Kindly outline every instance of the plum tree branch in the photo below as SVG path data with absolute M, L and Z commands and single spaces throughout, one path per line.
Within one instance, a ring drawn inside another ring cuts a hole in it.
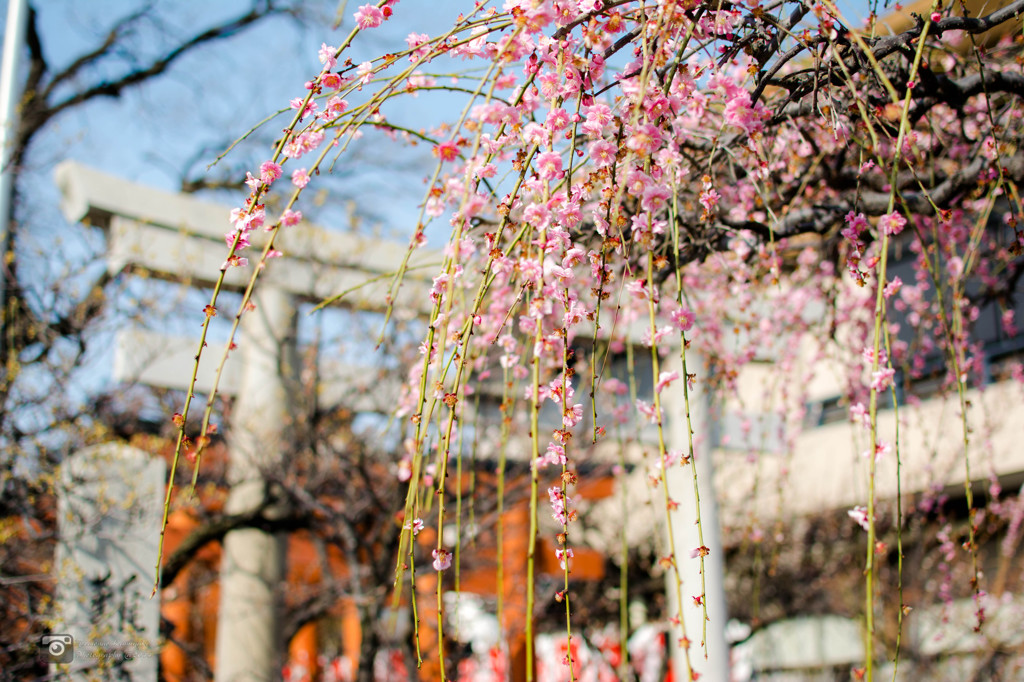
M 181 572 L 202 548 L 212 542 L 220 541 L 230 531 L 241 528 L 257 528 L 269 532 L 273 532 L 299 529 L 308 526 L 309 518 L 299 515 L 289 515 L 282 517 L 270 517 L 266 513 L 270 503 L 269 499 L 258 507 L 242 513 L 219 516 L 209 521 L 191 533 L 168 557 L 161 574 L 161 589 L 170 586 Z

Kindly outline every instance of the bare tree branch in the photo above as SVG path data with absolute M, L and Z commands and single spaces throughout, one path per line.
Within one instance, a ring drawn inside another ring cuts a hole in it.
M 71 78 L 109 53 L 118 43 L 125 29 L 120 25 L 112 29 L 100 45 L 76 59 L 69 67 L 54 76 L 52 81 L 41 91 L 39 87 L 45 75 L 46 65 L 41 49 L 32 51 L 33 68 L 39 71 L 37 77 L 28 84 L 22 118 L 11 159 L 20 160 L 35 134 L 53 118 L 67 110 L 99 97 L 119 97 L 124 91 L 165 73 L 174 63 L 202 46 L 237 35 L 268 16 L 290 12 L 291 8 L 277 5 L 271 0 L 255 3 L 248 12 L 216 26 L 211 27 L 182 42 L 145 66 L 131 71 L 117 78 L 96 83 L 53 103 L 48 102 L 55 86 Z M 127 20 L 133 22 L 145 14 L 147 9 L 128 15 Z
M 191 533 L 168 558 L 161 572 L 161 589 L 170 586 L 199 550 L 211 542 L 220 541 L 230 531 L 241 528 L 257 528 L 269 532 L 286 531 L 306 527 L 309 521 L 307 517 L 293 515 L 268 517 L 265 513 L 271 501 L 266 499 L 259 507 L 246 512 L 218 517 L 206 523 Z
M 947 31 L 962 31 L 976 35 L 990 30 L 1007 21 L 1020 18 L 1024 10 L 1024 0 L 1016 0 L 982 18 L 975 18 L 952 16 L 931 24 L 929 34 L 939 38 Z M 880 38 L 874 43 L 872 52 L 874 57 L 879 60 L 898 51 L 908 47 L 921 35 L 923 28 L 923 21 L 919 21 L 916 25 L 899 34 Z
M 92 65 L 110 53 L 137 22 L 154 8 L 152 3 L 146 3 L 142 8 L 128 15 L 117 21 L 100 44 L 92 50 L 79 56 L 61 72 L 55 74 L 40 94 L 43 99 L 48 99 L 57 86 L 75 77 L 85 68 Z

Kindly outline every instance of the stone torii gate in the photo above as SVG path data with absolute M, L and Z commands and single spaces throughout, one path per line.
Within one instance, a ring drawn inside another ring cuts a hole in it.
M 301 300 L 319 301 L 347 290 L 346 304 L 359 309 L 379 310 L 387 292 L 388 274 L 397 270 L 405 253 L 402 247 L 302 224 L 284 230 L 275 243 L 285 255 L 268 265 L 254 296 L 256 310 L 243 317 L 238 361 L 228 362 L 219 391 L 236 396 L 229 432 L 230 441 L 228 514 L 250 511 L 264 502 L 265 484 L 261 471 L 281 464 L 296 384 L 296 307 Z M 113 273 L 132 268 L 197 287 L 212 286 L 226 252 L 224 241 L 228 211 L 224 207 L 142 186 L 68 161 L 57 168 L 57 182 L 64 196 L 62 207 L 70 222 L 85 221 L 106 230 L 108 267 Z M 277 655 L 282 653 L 274 593 L 283 578 L 284 540 L 256 528 L 233 530 L 224 539 L 216 654 L 216 677 L 220 680 L 274 680 L 279 674 Z M 711 550 L 704 576 L 711 621 L 708 634 L 709 661 L 691 655 L 694 669 L 706 679 L 728 679 L 721 539 L 717 529 L 708 438 L 696 442 L 705 543 Z M 115 376 L 164 387 L 187 389 L 197 340 L 172 339 L 148 332 L 134 331 L 119 334 Z M 674 535 L 687 593 L 699 594 L 699 564 L 687 556 L 698 544 L 696 527 L 692 525 L 693 485 L 689 470 L 675 469 L 670 474 L 670 489 L 679 506 L 672 514 Z M 395 309 L 427 314 L 430 266 L 441 263 L 439 253 L 418 251 L 409 267 L 424 267 L 420 276 L 412 275 L 397 296 Z M 681 449 L 687 442 L 685 411 L 680 397 L 662 396 L 669 441 Z M 697 433 L 708 433 L 707 397 L 691 394 L 692 426 Z M 202 392 L 212 389 L 213 367 L 223 350 L 212 343 L 206 351 L 214 361 L 202 364 L 195 389 Z M 251 266 L 230 269 L 224 283 L 228 290 L 241 291 L 249 281 Z M 327 392 L 351 394 L 359 372 L 343 371 Z M 360 397 L 360 409 L 374 409 L 374 393 L 387 405 L 389 389 L 375 381 L 373 393 Z M 689 595 L 683 600 L 687 622 L 700 629 L 701 609 L 689 608 Z M 675 665 L 678 680 L 689 677 L 678 650 Z M 666 370 L 676 369 L 678 359 L 666 358 Z M 669 585 L 669 604 L 675 603 L 674 585 Z M 254 245 L 258 249 L 260 234 L 252 234 Z
M 359 308 L 380 309 L 385 298 L 389 277 L 400 266 L 404 252 L 394 245 L 302 224 L 284 230 L 276 244 L 285 255 L 269 265 L 254 296 L 256 309 L 243 317 L 239 342 L 240 362 L 229 362 L 221 391 L 236 396 L 229 432 L 229 496 L 224 510 L 231 515 L 251 511 L 265 504 L 268 493 L 263 472 L 281 466 L 293 413 L 297 377 L 296 314 L 300 300 L 318 301 L 342 291 L 353 290 L 345 304 Z M 148 188 L 67 161 L 55 173 L 64 198 L 62 208 L 70 222 L 86 221 L 107 231 L 107 257 L 109 270 L 142 269 L 161 278 L 184 281 L 195 287 L 211 287 L 226 252 L 223 234 L 228 214 L 223 207 Z M 224 537 L 216 653 L 216 679 L 274 680 L 279 675 L 281 648 L 276 594 L 284 578 L 284 538 L 257 528 L 234 529 Z M 118 355 L 116 375 L 166 387 L 188 389 L 196 339 L 171 339 L 147 332 L 133 331 L 119 334 L 117 345 L 132 352 Z M 396 308 L 421 312 L 430 299 L 414 281 L 397 296 Z M 196 390 L 211 391 L 214 367 L 224 346 L 206 348 L 212 359 L 203 364 Z M 228 290 L 242 291 L 251 276 L 253 265 L 229 270 L 225 283 Z M 418 252 L 410 263 L 413 268 L 441 258 L 433 252 Z M 375 382 L 373 395 L 384 398 L 397 392 Z M 371 407 L 368 394 L 361 408 Z M 137 350 L 149 348 L 148 358 Z M 340 382 L 332 382 L 336 393 Z

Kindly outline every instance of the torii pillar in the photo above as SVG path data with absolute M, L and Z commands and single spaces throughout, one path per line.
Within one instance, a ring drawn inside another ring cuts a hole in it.
M 273 472 L 283 472 L 291 428 L 294 423 L 296 360 L 296 305 L 291 296 L 277 287 L 261 287 L 254 296 L 255 309 L 243 315 L 240 343 L 242 373 L 240 387 L 231 416 L 228 479 L 230 492 L 224 509 L 227 514 L 249 513 L 267 504 Z M 251 527 L 232 530 L 224 537 L 220 581 L 220 602 L 216 646 L 216 680 L 271 680 L 279 678 L 286 649 L 280 630 L 279 606 L 285 577 L 285 535 Z M 270 517 L 284 512 L 271 506 L 263 513 Z
M 322 300 L 340 291 L 352 291 L 348 304 L 369 309 L 380 309 L 387 297 L 388 275 L 400 267 L 405 251 L 396 245 L 329 230 L 304 223 L 284 230 L 277 242 L 285 254 L 266 269 L 252 301 L 256 307 L 243 316 L 239 350 L 242 362 L 229 361 L 224 379 L 237 378 L 236 400 L 230 422 L 229 495 L 225 510 L 229 514 L 243 513 L 264 506 L 269 495 L 267 475 L 284 470 L 297 393 L 296 315 L 298 300 Z M 66 161 L 56 171 L 65 216 L 72 221 L 87 221 L 106 230 L 108 267 L 113 273 L 139 267 L 167 279 L 186 281 L 192 286 L 212 286 L 225 254 L 223 235 L 230 209 L 139 185 Z M 216 651 L 216 679 L 226 682 L 279 679 L 286 650 L 279 631 L 281 591 L 285 578 L 285 537 L 256 528 L 232 529 L 224 538 Z M 189 363 L 173 345 L 170 352 L 181 361 L 167 375 L 167 354 L 157 355 L 150 384 L 188 389 Z M 395 307 L 423 315 L 429 302 L 423 277 L 411 276 L 412 283 L 396 295 Z M 230 268 L 225 278 L 224 288 L 237 292 L 245 289 L 253 268 Z M 211 370 L 220 355 L 212 346 L 206 352 L 215 359 L 202 364 L 194 391 L 211 390 Z M 351 382 L 333 382 L 334 394 L 343 400 L 361 399 Z M 413 268 L 441 257 L 434 252 L 420 251 L 408 263 Z M 118 357 L 114 363 L 142 369 L 143 359 Z M 378 380 L 364 404 L 372 403 L 383 387 Z M 271 505 L 263 514 L 269 518 L 284 511 Z M 149 343 L 158 335 L 143 333 L 135 335 Z M 254 234 L 254 249 L 267 236 Z

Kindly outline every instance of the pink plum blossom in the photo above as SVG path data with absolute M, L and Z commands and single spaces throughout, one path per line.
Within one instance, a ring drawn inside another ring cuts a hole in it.
M 357 25 L 360 30 L 364 30 L 380 26 L 384 19 L 384 14 L 380 9 L 373 5 L 368 4 L 359 7 L 354 16 Z
M 901 233 L 905 226 L 907 221 L 900 213 L 889 213 L 879 217 L 879 227 L 883 233 L 891 236 L 895 236 Z
M 868 516 L 866 508 L 862 506 L 856 506 L 852 509 L 848 510 L 848 516 L 852 519 L 866 531 L 869 530 Z
M 306 168 L 298 168 L 293 171 L 291 178 L 291 181 L 294 186 L 301 189 L 306 187 L 310 180 L 310 177 Z
M 559 179 L 562 175 L 562 160 L 560 155 L 554 152 L 544 152 L 538 155 L 536 163 L 539 177 L 543 180 L 552 180 Z
M 874 391 L 883 391 L 889 388 L 892 384 L 893 378 L 895 374 L 895 369 L 891 368 L 883 368 L 872 373 L 872 379 L 871 386 Z
M 299 211 L 289 209 L 284 211 L 281 217 L 281 224 L 284 226 L 293 226 L 302 221 L 302 213 Z
M 679 373 L 675 371 L 670 372 L 661 372 L 655 389 L 655 393 L 661 393 L 663 389 L 670 385 L 671 383 L 679 378 Z
M 689 331 L 692 327 L 695 321 L 695 316 L 692 310 L 685 307 L 681 307 L 669 314 L 672 321 L 680 331 L 685 332 Z
M 265 184 L 269 185 L 281 177 L 282 173 L 282 169 L 280 165 L 271 161 L 264 161 L 260 167 L 260 178 Z
M 449 568 L 452 562 L 452 557 L 450 552 L 443 548 L 441 549 L 436 549 L 432 551 L 433 560 L 432 564 L 434 569 L 437 571 L 443 571 Z
M 338 50 L 338 48 L 322 43 L 321 47 L 318 53 L 319 60 L 324 66 L 324 70 L 328 70 L 333 69 L 336 65 L 337 61 L 335 54 Z

